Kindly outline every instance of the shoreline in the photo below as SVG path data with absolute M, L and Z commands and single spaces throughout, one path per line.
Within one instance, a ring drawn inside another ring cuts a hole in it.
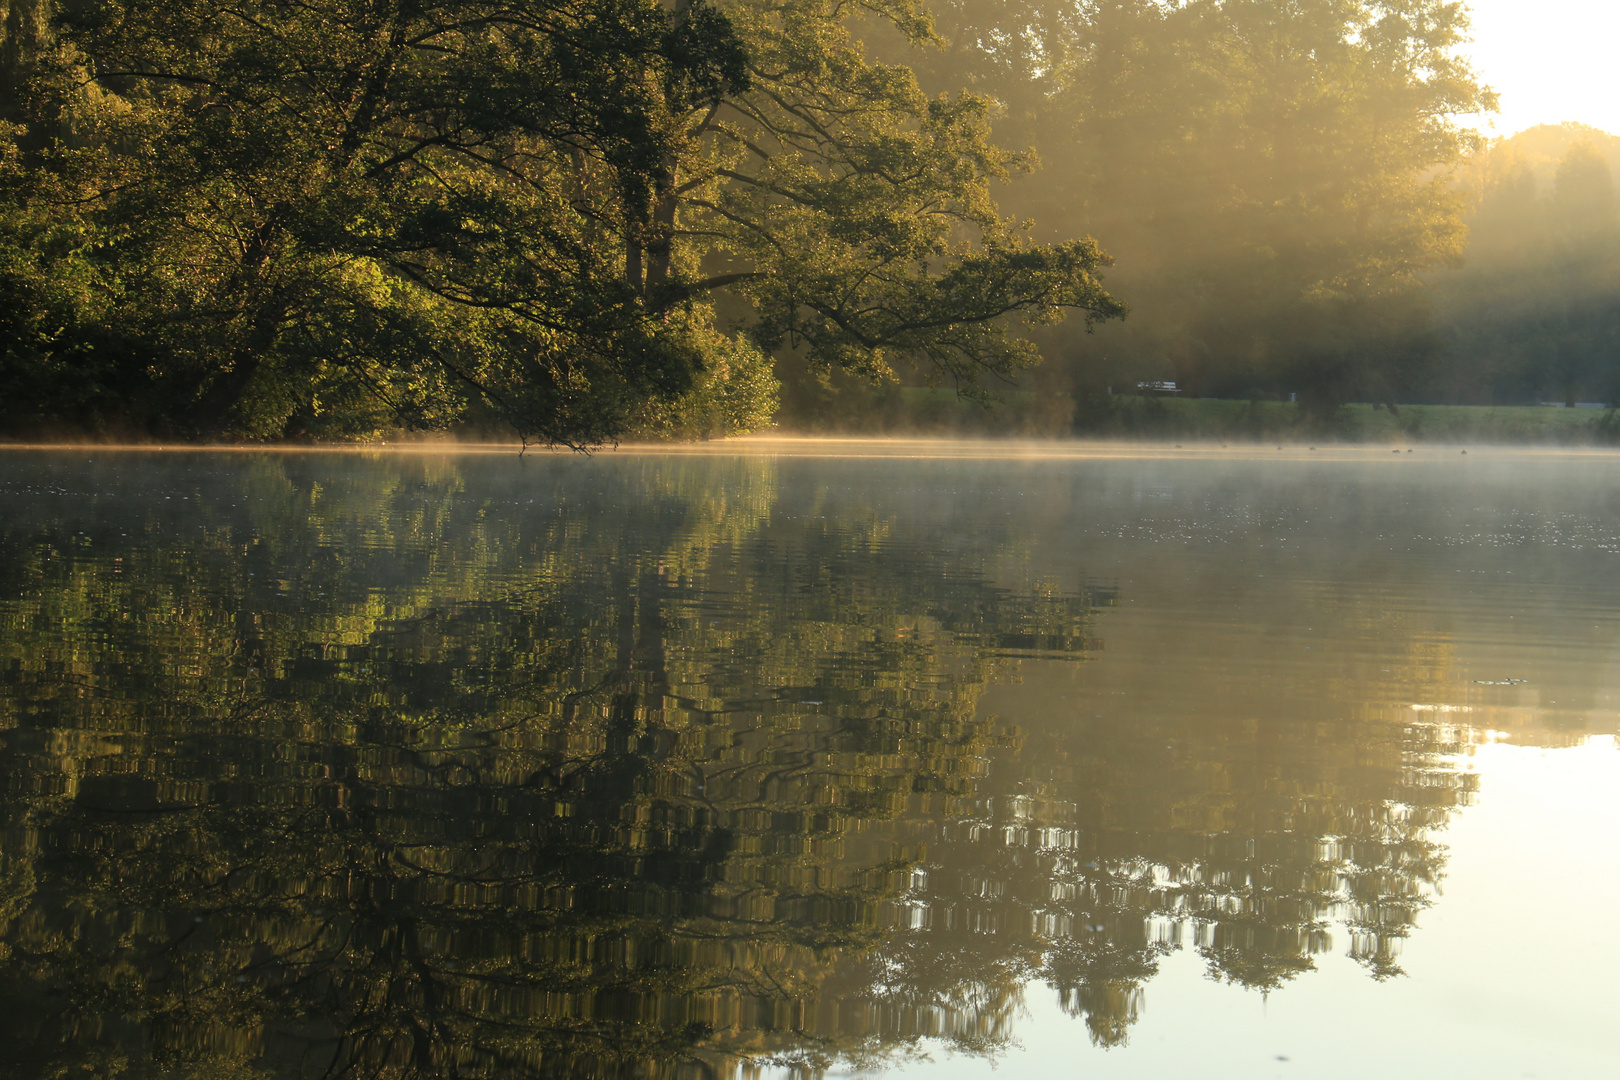
M 50 443 L 0 443 L 0 454 L 127 454 L 411 456 L 537 456 L 572 459 L 608 455 L 699 457 L 742 456 L 845 459 L 1072 460 L 1142 459 L 1189 460 L 1411 461 L 1478 457 L 1620 459 L 1620 446 L 1537 443 L 1446 443 L 1414 441 L 1398 445 L 1333 441 L 1231 442 L 1191 439 L 1178 443 L 1154 439 L 1036 438 L 1005 436 L 802 435 L 775 433 L 693 442 L 628 442 L 581 451 L 560 447 L 523 447 L 517 443 L 430 441 L 321 444 Z

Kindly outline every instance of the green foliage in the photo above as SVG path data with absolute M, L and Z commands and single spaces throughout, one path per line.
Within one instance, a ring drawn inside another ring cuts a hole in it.
M 840 6 L 822 0 L 752 1 L 727 8 L 751 48 L 750 69 L 757 91 L 730 101 L 717 117 L 712 174 L 730 183 L 695 200 L 694 223 L 724 239 L 722 251 L 742 263 L 734 281 L 760 312 L 758 335 L 767 345 L 793 344 L 816 375 L 844 369 L 879 381 L 893 377 L 892 358 L 919 368 L 928 380 L 946 380 L 969 396 L 983 397 L 979 375 L 1007 378 L 1039 359 L 1033 345 L 1009 334 L 1002 318 L 1023 313 L 1047 322 L 1071 307 L 1086 313 L 1086 324 L 1124 314 L 1095 277 L 1108 260 L 1089 239 L 1033 248 L 994 209 L 988 184 L 1026 166 L 1020 157 L 998 149 L 989 141 L 989 101 L 971 94 L 929 99 L 906 67 L 868 63 L 838 17 Z M 931 44 L 921 7 L 901 2 L 872 5 L 866 10 L 921 46 Z
M 1447 180 L 1471 139 L 1451 118 L 1489 106 L 1490 98 L 1456 54 L 1468 27 L 1463 7 L 1440 0 L 1388 2 L 1324 0 L 1098 0 L 1077 5 L 956 0 L 942 4 L 939 26 L 948 48 L 936 57 L 873 32 L 895 56 L 914 57 L 926 86 L 967 84 L 999 101 L 1007 113 L 998 137 L 1012 145 L 1033 145 L 1044 165 L 1039 173 L 1004 193 L 1009 210 L 1032 218 L 1041 237 L 1097 235 L 1117 260 L 1109 283 L 1131 302 L 1134 317 L 1087 340 L 1063 329 L 1038 335 L 1041 348 L 1065 368 L 1045 389 L 1067 389 L 1078 398 L 1139 380 L 1174 379 L 1193 394 L 1226 397 L 1296 392 L 1307 409 L 1324 416 L 1344 400 L 1390 401 L 1416 384 L 1437 347 L 1420 274 L 1457 258 L 1463 239 L 1462 202 Z
M 634 414 L 628 434 L 663 439 L 711 438 L 757 431 L 771 426 L 778 404 L 778 385 L 770 358 L 743 335 L 728 338 L 709 329 L 705 332 L 713 339 L 704 352 L 708 359 L 691 389 L 672 402 L 650 401 Z
M 63 9 L 60 48 L 40 53 L 26 73 L 30 123 L 7 167 L 10 249 L 28 251 L 72 221 L 94 300 L 48 336 L 42 351 L 79 378 L 46 378 L 64 393 L 44 403 L 85 425 L 126 421 L 180 432 L 250 436 L 363 434 L 389 421 L 441 426 L 478 398 L 526 436 L 557 442 L 598 441 L 618 430 L 634 403 L 684 391 L 704 360 L 687 335 L 638 303 L 616 272 L 609 247 L 593 241 L 591 201 L 569 197 L 582 166 L 596 165 L 621 207 L 645 200 L 645 158 L 667 145 L 669 116 L 739 85 L 741 47 L 723 19 L 705 9 L 682 24 L 648 3 L 416 5 L 391 10 L 348 0 L 306 5 L 270 1 L 225 11 L 212 4 L 92 4 Z M 85 355 L 114 368 L 123 409 L 86 406 L 80 385 L 108 383 L 74 366 Z M 48 118 L 64 119 L 71 138 L 41 138 Z M 25 356 L 12 359 L 13 380 L 35 376 Z M 38 401 L 12 401 L 14 428 Z
M 1122 311 L 1094 277 L 1106 258 L 1088 241 L 1033 248 L 997 217 L 987 189 L 1013 159 L 989 145 L 984 101 L 925 99 L 908 69 L 870 64 L 847 38 L 843 8 L 814 0 L 656 3 L 651 0 L 543 0 L 379 6 L 366 0 L 256 0 L 246 6 L 99 0 L 60 8 L 54 34 L 8 35 L 4 75 L 18 90 L 17 125 L 0 142 L 0 294 L 13 301 L 0 430 L 46 426 L 246 438 L 349 438 L 493 418 L 527 439 L 571 445 L 601 443 L 629 430 L 749 430 L 769 417 L 774 386 L 744 354 L 806 340 L 814 364 L 883 377 L 892 356 L 916 362 L 974 392 L 978 375 L 1006 376 L 1038 356 L 1005 325 L 1017 315 L 1048 322 L 1070 307 L 1104 319 Z M 732 286 L 758 310 L 750 328 L 720 334 L 705 297 Z M 928 34 L 921 10 L 903 3 L 873 9 L 919 41 Z

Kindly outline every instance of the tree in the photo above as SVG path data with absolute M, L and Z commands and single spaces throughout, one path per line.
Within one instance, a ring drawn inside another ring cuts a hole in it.
M 1143 379 L 1174 379 L 1194 393 L 1215 396 L 1298 393 L 1307 409 L 1324 416 L 1349 397 L 1389 402 L 1415 385 L 1436 346 L 1420 274 L 1456 259 L 1463 239 L 1462 204 L 1447 178 L 1471 140 L 1452 117 L 1490 107 L 1491 97 L 1456 54 L 1467 30 L 1466 11 L 1444 0 L 1191 0 L 1097 0 L 1079 5 L 1001 4 L 956 0 L 941 23 L 952 43 L 947 64 L 916 58 L 931 86 L 944 85 L 961 70 L 1008 109 L 1006 138 L 1035 147 L 1045 168 L 1003 195 L 1008 210 L 1033 218 L 1042 237 L 1089 234 L 1102 238 L 1118 262 L 1109 279 L 1132 302 L 1135 318 L 1084 341 L 1060 328 L 1040 336 L 1042 348 L 1063 362 L 1071 387 L 1084 393 Z
M 674 398 L 687 389 L 713 340 L 695 306 L 654 317 L 635 301 L 591 235 L 590 200 L 568 198 L 574 160 L 602 162 L 621 197 L 635 198 L 646 157 L 667 142 L 667 111 L 742 84 L 741 47 L 722 17 L 703 7 L 679 25 L 645 3 L 376 5 L 355 0 L 301 6 L 273 1 L 230 10 L 207 4 L 92 4 L 63 11 L 60 48 L 35 63 L 31 118 L 69 117 L 73 138 L 50 140 L 9 173 L 17 245 L 45 249 L 47 279 L 79 266 L 91 285 L 74 325 L 43 350 L 66 419 L 102 417 L 74 368 L 100 364 L 88 389 L 135 397 L 130 419 L 212 434 L 267 435 L 328 427 L 366 429 L 385 411 L 414 424 L 445 423 L 470 396 L 493 408 L 527 436 L 563 442 L 606 438 L 642 398 Z
M 907 70 L 868 63 L 843 30 L 843 8 L 820 0 L 737 0 L 721 10 L 702 0 L 488 0 L 383 6 L 370 0 L 258 1 L 242 6 L 104 1 L 62 9 L 56 42 L 21 66 L 25 123 L 6 151 L 0 271 L 19 323 L 0 378 L 11 392 L 10 429 L 37 409 L 79 427 L 122 423 L 187 433 L 242 436 L 361 435 L 392 423 L 434 428 L 489 412 L 528 439 L 575 445 L 604 441 L 637 425 L 679 431 L 721 416 L 720 428 L 758 426 L 768 416 L 772 392 L 762 349 L 804 343 L 813 364 L 882 378 L 894 358 L 915 362 L 977 394 L 978 376 L 1006 377 L 1037 357 L 1006 325 L 1008 318 L 1052 319 L 1074 307 L 1097 319 L 1122 312 L 1094 275 L 1107 260 L 1089 240 L 1034 247 L 995 214 L 986 185 L 1019 163 L 990 145 L 982 99 L 927 100 Z M 745 331 L 718 329 L 712 296 L 730 287 L 758 313 Z M 921 8 L 899 0 L 873 8 L 919 42 L 929 34 Z
M 1620 395 L 1620 215 L 1612 172 L 1618 139 L 1582 125 L 1544 125 L 1496 143 L 1472 162 L 1470 241 L 1462 269 L 1432 275 L 1439 321 L 1452 345 L 1428 392 L 1444 400 L 1513 403 L 1599 401 L 1614 403 Z

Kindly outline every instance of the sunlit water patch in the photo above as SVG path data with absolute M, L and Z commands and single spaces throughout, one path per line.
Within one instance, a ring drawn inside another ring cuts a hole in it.
M 1591 909 L 1619 883 L 1615 664 L 1620 637 L 1620 460 L 1600 455 L 1370 455 L 914 453 L 840 457 L 764 445 L 748 452 L 561 456 L 11 452 L 0 458 L 0 825 L 0 1065 L 8 1076 L 684 1077 L 901 1070 L 909 1074 L 1312 1075 L 1609 1076 L 1615 1060 L 1601 1032 L 1620 955 Z

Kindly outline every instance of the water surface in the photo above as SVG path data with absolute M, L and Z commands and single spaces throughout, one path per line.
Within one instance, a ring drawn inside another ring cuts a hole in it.
M 0 460 L 0 1072 L 17 1077 L 686 1077 L 806 1074 L 1228 1076 L 1613 1076 L 1616 945 L 1601 912 L 1620 884 L 1616 650 L 1620 639 L 1620 457 L 1598 454 L 1177 451 L 1032 454 L 1002 448 L 764 444 L 711 453 L 338 455 L 7 451 Z

